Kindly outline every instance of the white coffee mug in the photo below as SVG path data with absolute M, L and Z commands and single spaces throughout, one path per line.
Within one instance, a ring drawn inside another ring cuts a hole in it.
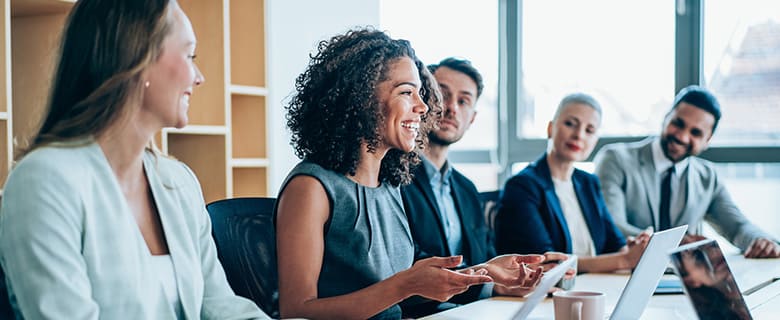
M 605 294 L 600 292 L 578 291 L 559 291 L 554 293 L 553 292 L 554 313 L 556 320 L 603 320 L 604 316 Z

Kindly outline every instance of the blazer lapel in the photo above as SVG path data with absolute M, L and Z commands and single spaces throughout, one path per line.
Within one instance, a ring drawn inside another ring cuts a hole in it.
M 548 208 L 557 221 L 560 228 L 559 232 L 564 235 L 565 247 L 564 252 L 571 253 L 573 249 L 571 237 L 568 226 L 560 205 L 560 201 L 557 196 L 546 159 L 547 153 L 543 157 L 536 162 L 537 169 L 541 178 L 542 183 Z
M 464 216 L 463 212 L 469 211 L 470 212 L 479 210 L 479 208 L 466 208 L 466 200 L 468 196 L 465 192 L 465 188 L 459 188 L 461 184 L 457 183 L 457 179 L 454 168 L 450 178 L 451 191 L 457 213 L 461 222 L 462 236 L 462 242 L 464 246 L 468 245 L 468 251 L 463 251 L 465 257 L 467 252 L 468 254 L 467 259 L 469 259 L 468 264 L 474 264 L 479 263 L 484 261 L 473 261 L 477 253 L 480 249 L 474 240 L 474 233 L 471 231 L 474 226 L 471 220 L 468 219 L 472 216 Z
M 686 179 L 682 180 L 685 185 L 685 204 L 681 212 L 671 212 L 670 220 L 675 225 L 687 224 L 689 217 L 686 216 L 686 213 L 693 212 L 693 207 L 695 206 L 692 195 L 699 195 L 703 194 L 703 185 L 694 182 L 692 171 L 697 169 L 695 167 L 696 163 L 691 156 L 687 168 L 682 172 Z M 688 230 L 692 233 L 694 232 L 698 233 L 700 232 L 699 227 L 701 224 L 697 226 L 689 226 Z
M 639 169 L 645 189 L 646 198 L 650 212 L 655 229 L 658 230 L 659 212 L 659 204 L 660 200 L 659 189 L 660 188 L 652 154 L 652 141 L 639 149 Z
M 144 158 L 144 168 L 160 218 L 172 261 L 174 266 L 178 290 L 183 311 L 187 319 L 199 318 L 200 314 L 193 314 L 200 307 L 196 305 L 197 298 L 192 295 L 196 292 L 192 281 L 186 281 L 180 280 L 196 273 L 190 265 L 195 262 L 200 263 L 196 258 L 189 254 L 197 251 L 186 236 L 181 235 L 180 228 L 186 228 L 189 224 L 183 219 L 184 215 L 178 212 L 182 209 L 176 204 L 177 199 L 173 197 L 166 185 L 178 185 L 177 181 L 162 181 L 166 178 L 159 176 L 160 169 L 151 155 L 147 153 Z M 202 213 L 198 212 L 199 213 L 190 213 L 196 215 Z

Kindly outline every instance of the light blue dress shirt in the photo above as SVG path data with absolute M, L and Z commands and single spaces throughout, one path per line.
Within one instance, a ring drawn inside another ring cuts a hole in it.
M 448 244 L 449 250 L 451 255 L 459 255 L 463 253 L 462 246 L 462 230 L 460 218 L 455 205 L 451 190 L 451 184 L 452 168 L 447 160 L 440 171 L 426 158 L 422 157 L 426 172 L 430 179 L 430 184 L 434 194 Z

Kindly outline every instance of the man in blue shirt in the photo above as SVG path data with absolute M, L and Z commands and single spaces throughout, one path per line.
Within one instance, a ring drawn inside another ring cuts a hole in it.
M 490 231 L 486 224 L 477 189 L 471 181 L 451 166 L 447 158 L 450 145 L 460 140 L 473 122 L 476 115 L 475 105 L 483 89 L 482 77 L 467 59 L 446 58 L 437 64 L 428 67 L 440 86 L 443 99 L 443 111 L 438 128 L 428 134 L 429 143 L 422 153 L 423 162 L 415 171 L 414 182 L 401 188 L 404 205 L 415 244 L 415 260 L 436 256 L 463 255 L 463 264 L 471 266 L 487 261 L 496 255 Z M 406 317 L 419 317 L 496 294 L 507 295 L 525 295 L 527 290 L 506 288 L 499 285 L 488 284 L 479 286 L 473 286 L 466 292 L 452 298 L 449 302 L 441 303 L 434 301 L 401 304 Z

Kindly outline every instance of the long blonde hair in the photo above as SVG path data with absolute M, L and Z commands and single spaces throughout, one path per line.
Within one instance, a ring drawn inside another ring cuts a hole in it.
M 170 5 L 175 0 L 79 0 L 75 4 L 67 19 L 60 46 L 60 56 L 52 83 L 47 109 L 40 125 L 29 146 L 20 152 L 19 158 L 41 146 L 52 143 L 76 141 L 98 136 L 107 128 L 121 118 L 130 102 L 140 98 L 143 84 L 141 77 L 143 71 L 160 56 L 163 40 L 171 31 Z

